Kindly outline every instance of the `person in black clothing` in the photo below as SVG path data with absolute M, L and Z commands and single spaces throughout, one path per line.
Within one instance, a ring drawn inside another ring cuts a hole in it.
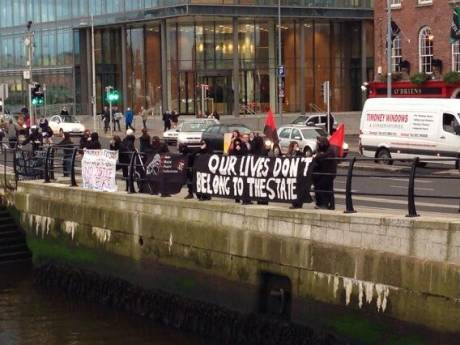
M 63 107 L 60 113 L 61 116 L 68 116 L 69 114 L 69 113 L 66 107 Z
M 29 143 L 30 142 L 32 146 L 32 150 L 35 152 L 36 151 L 41 150 L 43 143 L 43 137 L 39 132 L 38 128 L 36 126 L 32 126 L 30 130 L 30 133 L 26 142 L 27 143 Z
M 108 132 L 110 128 L 110 124 L 111 118 L 109 108 L 106 106 L 104 106 L 104 109 L 102 115 L 102 119 L 104 123 L 104 133 L 106 133 Z
M 131 158 L 132 153 L 135 152 L 135 138 L 134 134 L 128 134 L 121 142 L 119 148 L 119 163 L 122 169 L 123 173 L 123 177 L 127 178 L 128 176 L 129 166 Z
M 111 141 L 110 140 L 109 149 L 112 151 L 120 151 L 121 139 L 118 135 L 114 135 Z
M 233 145 L 229 151 L 229 155 L 242 156 L 246 156 L 249 152 L 248 145 L 247 147 L 246 143 L 241 140 L 241 138 L 237 138 L 233 140 Z M 244 205 L 248 205 L 252 204 L 252 203 L 247 196 L 243 196 L 242 199 L 242 204 Z M 235 199 L 235 202 L 239 204 L 240 200 L 239 198 Z
M 90 150 L 97 150 L 101 149 L 101 145 L 99 141 L 99 137 L 97 132 L 96 132 L 91 133 L 91 134 L 88 142 L 86 148 Z
M 164 130 L 165 132 L 170 129 L 171 129 L 171 113 L 168 111 L 167 111 L 163 113 L 163 119 L 162 117 L 164 124 Z
M 157 154 L 161 154 L 168 153 L 169 151 L 168 145 L 165 143 L 163 143 L 161 142 L 159 137 L 158 136 L 154 136 L 153 138 L 152 136 L 152 141 L 150 146 L 147 150 L 147 153 Z
M 70 175 L 71 163 L 73 152 L 73 143 L 71 139 L 70 135 L 68 132 L 64 132 L 64 137 L 62 141 L 57 144 L 58 148 L 63 150 L 63 171 L 64 177 L 68 177 Z
M 171 118 L 170 116 L 171 123 L 173 128 L 177 128 L 179 116 L 179 115 L 174 109 L 171 113 Z
M 333 185 L 336 173 L 337 173 L 337 161 L 333 158 L 336 158 L 336 151 L 331 147 L 327 138 L 325 137 L 317 137 L 317 152 L 314 157 L 312 163 L 312 172 L 320 175 L 314 175 L 313 176 L 313 182 L 315 190 L 315 194 L 316 208 L 323 209 L 328 209 L 332 210 L 335 209 L 335 200 L 333 192 Z M 322 174 L 328 174 L 326 175 L 321 175 Z
M 146 128 L 144 128 L 140 131 L 142 131 L 142 135 L 141 136 L 139 139 L 140 148 L 140 152 L 143 154 L 147 153 L 149 150 L 151 139 L 150 135 L 148 133 Z
M 200 142 L 200 148 L 197 154 L 198 155 L 203 155 L 210 154 L 212 153 L 212 149 L 210 147 L 209 142 L 205 139 Z M 198 193 L 196 193 L 197 199 L 200 201 L 206 201 L 211 200 L 211 196 L 209 195 Z
M 250 154 L 254 155 L 255 156 L 260 156 L 264 157 L 268 156 L 268 151 L 265 146 L 264 139 L 260 136 L 254 136 L 254 137 L 251 142 L 251 146 Z
M 296 157 L 302 157 L 303 155 L 301 150 L 297 141 L 291 141 L 289 145 L 287 155 L 285 156 L 293 158 Z
M 193 167 L 194 163 L 195 155 L 187 146 L 188 145 L 180 144 L 178 149 L 181 154 L 187 159 L 187 180 L 186 184 L 188 189 L 188 193 L 185 199 L 192 199 L 194 198 L 193 193 Z

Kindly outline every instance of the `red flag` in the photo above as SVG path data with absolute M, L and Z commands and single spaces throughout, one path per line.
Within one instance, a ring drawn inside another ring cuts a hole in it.
M 344 125 L 342 122 L 332 136 L 330 137 L 329 142 L 331 146 L 335 146 L 337 150 L 338 154 L 338 158 L 343 156 L 343 147 L 345 136 L 345 130 Z
M 264 133 L 264 135 L 274 143 L 278 143 L 277 128 L 273 113 L 270 108 L 265 119 Z

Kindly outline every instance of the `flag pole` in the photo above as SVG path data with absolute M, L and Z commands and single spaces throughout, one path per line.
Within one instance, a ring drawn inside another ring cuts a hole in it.
M 387 0 L 387 97 L 391 99 L 392 91 L 392 65 L 391 61 L 392 53 L 392 39 L 391 41 L 392 36 L 391 15 L 391 5 L 390 0 Z

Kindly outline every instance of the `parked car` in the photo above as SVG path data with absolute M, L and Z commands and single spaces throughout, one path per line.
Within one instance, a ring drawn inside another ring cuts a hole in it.
M 79 121 L 75 116 L 71 115 L 54 115 L 49 118 L 48 121 L 50 127 L 55 134 L 59 133 L 61 136 L 64 132 L 68 132 L 71 135 L 82 135 L 85 130 L 85 126 L 79 122 Z
M 175 128 L 170 129 L 164 132 L 163 135 L 163 140 L 166 144 L 171 145 L 175 145 L 177 144 L 177 140 L 183 124 L 183 122 L 182 122 Z
M 208 140 L 211 149 L 215 152 L 223 152 L 224 144 L 224 135 L 227 133 L 231 133 L 237 129 L 241 134 L 248 134 L 252 132 L 250 128 L 244 125 L 240 124 L 215 124 L 208 127 L 203 133 L 202 138 Z
M 193 148 L 198 148 L 202 139 L 202 134 L 208 127 L 219 123 L 219 121 L 215 119 L 194 119 L 192 120 L 187 120 L 183 122 L 180 132 L 178 132 L 177 142 L 177 146 L 182 144 L 188 147 Z
M 298 142 L 300 148 L 307 157 L 312 156 L 316 152 L 317 148 L 316 140 L 318 136 L 322 136 L 327 137 L 327 133 L 322 129 L 317 127 L 298 125 L 286 125 L 279 128 L 278 131 L 279 145 L 278 150 L 283 154 L 287 153 L 289 146 L 290 142 L 294 141 Z M 346 157 L 348 154 L 349 147 L 347 143 L 343 143 L 343 157 Z
M 310 115 L 301 115 L 294 120 L 291 124 L 301 125 L 308 126 L 313 126 L 321 128 L 327 131 L 327 114 L 314 114 Z M 332 118 L 333 128 L 337 128 L 337 122 L 334 116 L 332 114 L 330 115 Z

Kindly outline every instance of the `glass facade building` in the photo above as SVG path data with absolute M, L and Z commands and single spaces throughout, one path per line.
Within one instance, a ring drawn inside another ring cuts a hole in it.
M 269 107 L 276 109 L 278 93 L 278 0 L 12 0 L 0 0 L 0 83 L 9 83 L 10 96 L 6 103 L 11 110 L 19 108 L 27 101 L 27 84 L 23 79 L 23 72 L 27 67 L 27 51 L 24 44 L 29 20 L 33 22 L 32 29 L 34 35 L 33 80 L 46 85 L 49 113 L 65 104 L 78 113 L 91 115 L 92 89 L 92 53 L 95 58 L 97 111 L 101 111 L 104 101 L 104 87 L 110 85 L 120 90 L 122 96 L 121 107 L 133 107 L 136 112 L 143 106 L 158 113 L 165 109 L 174 109 L 183 114 L 196 114 L 204 107 L 209 111 L 213 109 L 222 114 L 266 111 Z M 363 81 L 372 80 L 373 60 L 373 0 L 281 0 L 281 49 L 282 63 L 285 67 L 285 93 L 283 109 L 288 112 L 305 112 L 316 106 L 323 107 L 321 84 L 328 79 L 332 87 L 332 106 L 334 111 L 356 110 L 361 106 L 360 86 Z M 92 47 L 91 16 L 94 16 L 94 47 Z M 208 85 L 204 92 L 202 85 Z

